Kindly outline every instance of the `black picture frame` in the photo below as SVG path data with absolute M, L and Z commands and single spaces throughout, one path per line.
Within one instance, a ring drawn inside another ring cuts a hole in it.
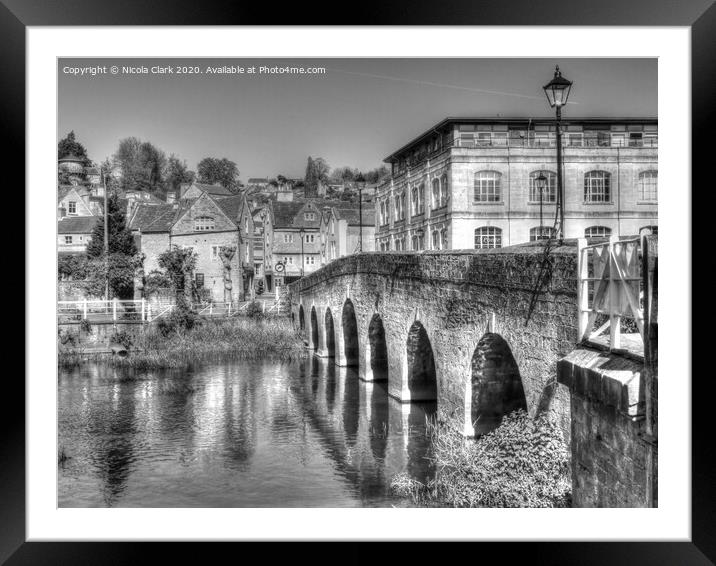
M 677 3 L 667 0 L 552 0 L 544 3 L 531 0 L 451 0 L 439 3 L 407 3 L 366 1 L 350 7 L 342 17 L 336 7 L 320 9 L 300 3 L 278 9 L 272 3 L 231 3 L 225 0 L 156 0 L 150 4 L 142 0 L 109 1 L 105 0 L 2 0 L 0 7 L 0 32 L 3 92 L 2 126 L 9 146 L 4 157 L 14 163 L 24 163 L 25 144 L 25 32 L 27 26 L 100 25 L 247 25 L 276 24 L 375 25 L 562 25 L 691 26 L 692 36 L 692 117 L 692 147 L 694 155 L 692 167 L 692 187 L 712 188 L 711 164 L 705 153 L 711 147 L 716 95 L 716 7 L 711 0 L 683 0 Z M 712 378 L 706 372 L 692 379 L 692 534 L 690 542 L 575 542 L 479 543 L 479 548 L 469 547 L 476 561 L 496 552 L 504 563 L 527 560 L 532 564 L 659 565 L 713 564 L 716 559 L 716 492 L 711 427 Z M 25 431 L 24 382 L 8 371 L 3 386 L 7 406 L 13 406 L 16 412 L 1 410 L 0 477 L 0 564 L 101 564 L 132 563 L 153 560 L 148 548 L 161 551 L 164 564 L 178 554 L 184 560 L 214 563 L 213 553 L 226 551 L 225 545 L 148 543 L 25 542 Z M 357 549 L 321 550 L 320 554 L 332 560 L 363 562 L 384 551 L 369 544 L 349 543 Z M 435 557 L 449 558 L 445 551 L 416 544 L 400 550 L 403 561 L 412 559 L 412 553 L 422 561 Z M 25 186 L 23 167 L 12 167 L 10 187 Z M 683 380 L 687 387 L 692 357 L 691 352 L 683 352 L 685 375 L 664 378 Z M 693 333 L 693 350 L 705 346 L 706 334 Z M 288 556 L 303 551 L 286 544 L 279 552 Z M 709 210 L 712 189 L 697 209 Z M 705 243 L 694 237 L 694 258 Z M 320 560 L 314 552 L 307 557 Z M 26 194 L 26 215 L 30 213 Z M 698 286 L 692 287 L 697 297 Z

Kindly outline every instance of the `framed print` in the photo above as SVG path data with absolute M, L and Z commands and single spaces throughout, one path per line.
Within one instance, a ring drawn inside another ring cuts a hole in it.
M 707 160 L 691 159 L 692 150 L 707 146 L 714 91 L 714 6 L 694 0 L 678 8 L 622 2 L 594 13 L 585 5 L 455 6 L 436 15 L 419 5 L 408 15 L 395 5 L 384 6 L 380 18 L 366 5 L 357 9 L 355 22 L 309 22 L 286 11 L 276 22 L 244 6 L 119 7 L 103 3 L 66 7 L 4 1 L 5 126 L 20 161 L 25 138 L 26 280 L 26 382 L 10 392 L 25 399 L 24 414 L 6 414 L 1 555 L 8 562 L 141 560 L 141 550 L 127 541 L 462 541 L 510 544 L 545 563 L 708 564 L 713 558 L 713 489 L 708 459 L 708 380 L 691 378 L 691 189 L 705 174 Z

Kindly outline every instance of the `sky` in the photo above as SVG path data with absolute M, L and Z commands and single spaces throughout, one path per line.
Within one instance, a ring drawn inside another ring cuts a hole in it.
M 446 117 L 554 117 L 541 87 L 552 79 L 556 63 L 574 87 L 562 117 L 657 117 L 657 60 L 628 58 L 558 59 L 523 58 L 519 59 L 442 58 L 320 59 L 62 59 L 58 60 L 58 141 L 72 129 L 92 160 L 99 163 L 114 153 L 121 138 L 135 136 L 185 160 L 192 171 L 203 157 L 226 157 L 237 164 L 242 182 L 251 177 L 303 177 L 308 156 L 324 158 L 332 168 L 346 165 L 367 171 L 380 165 L 385 157 Z M 262 67 L 326 68 L 323 74 L 279 74 L 262 71 Z M 226 66 L 244 71 L 210 75 L 206 69 Z M 148 73 L 123 73 L 123 67 L 145 67 Z M 199 73 L 177 74 L 181 67 L 198 67 Z M 173 69 L 174 73 L 152 73 L 154 66 Z M 112 75 L 113 65 L 120 70 Z

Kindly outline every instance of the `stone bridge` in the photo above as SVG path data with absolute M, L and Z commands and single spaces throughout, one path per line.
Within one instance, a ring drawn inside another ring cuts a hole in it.
M 557 362 L 575 348 L 577 340 L 577 273 L 576 246 L 553 247 L 546 257 L 538 243 L 499 249 L 409 253 L 392 252 L 359 254 L 341 258 L 291 285 L 291 315 L 317 356 L 333 358 L 338 366 L 357 366 L 360 378 L 366 381 L 387 380 L 389 394 L 404 403 L 437 400 L 440 418 L 454 418 L 467 437 L 483 434 L 496 427 L 505 413 L 524 407 L 533 415 L 546 411 L 555 412 L 568 438 L 570 429 L 570 392 L 556 381 Z

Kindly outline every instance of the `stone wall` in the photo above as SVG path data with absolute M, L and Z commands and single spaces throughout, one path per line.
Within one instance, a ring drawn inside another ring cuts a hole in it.
M 517 247 L 463 252 L 445 252 L 358 254 L 337 260 L 292 285 L 292 310 L 297 325 L 299 320 L 299 310 L 303 310 L 307 336 L 312 336 L 312 310 L 316 311 L 319 353 L 326 352 L 325 313 L 329 307 L 334 320 L 337 365 L 345 365 L 342 313 L 348 298 L 353 303 L 356 313 L 359 348 L 359 375 L 371 380 L 369 326 L 372 316 L 379 314 L 383 322 L 388 355 L 388 387 L 391 395 L 404 401 L 411 401 L 407 382 L 407 346 L 410 327 L 417 320 L 425 329 L 434 355 L 438 394 L 438 410 L 444 416 L 453 416 L 463 423 L 466 434 L 472 435 L 471 407 L 474 400 L 472 362 L 478 342 L 489 330 L 500 335 L 510 348 L 518 367 L 530 414 L 551 410 L 569 435 L 569 395 L 556 384 L 555 363 L 574 348 L 577 334 L 576 297 L 576 248 L 568 245 L 553 250 L 547 261 L 547 283 L 535 301 L 531 317 L 527 316 L 543 261 L 542 246 L 526 245 Z
M 571 435 L 573 502 L 574 507 L 650 507 L 650 490 L 651 474 L 647 461 L 650 445 L 645 437 L 646 428 L 644 395 L 643 362 L 618 355 L 586 348 L 578 348 L 558 363 L 558 380 L 571 390 Z

